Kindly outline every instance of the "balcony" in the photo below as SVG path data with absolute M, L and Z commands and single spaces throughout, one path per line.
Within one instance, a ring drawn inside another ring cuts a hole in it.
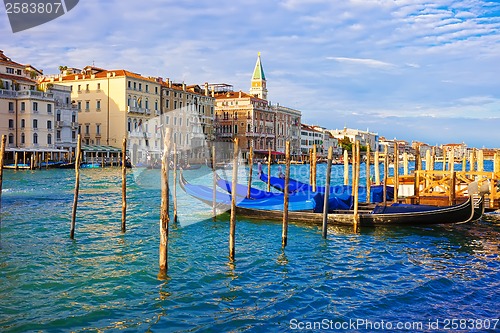
M 235 135 L 232 133 L 217 133 L 216 136 L 222 138 L 231 138 Z
M 0 98 L 13 98 L 17 97 L 17 91 L 6 90 L 4 89 L 0 89 Z
M 54 97 L 52 93 L 46 93 L 38 91 L 30 90 L 25 90 L 21 91 L 18 91 L 16 95 L 20 98 L 34 98 L 44 100 L 53 101 Z
M 145 113 L 145 109 L 143 108 L 136 107 L 130 106 L 127 107 L 127 112 L 130 113 L 136 113 L 143 114 Z

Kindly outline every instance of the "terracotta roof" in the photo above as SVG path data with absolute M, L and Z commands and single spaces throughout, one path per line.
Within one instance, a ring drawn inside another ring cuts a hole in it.
M 13 80 L 19 82 L 23 82 L 31 84 L 36 84 L 36 81 L 29 78 L 17 76 L 13 75 L 5 74 L 0 73 L 0 78 L 9 80 Z
M 130 77 L 142 80 L 151 82 L 158 83 L 154 78 L 150 78 L 142 76 L 139 74 L 128 71 L 126 70 L 121 69 L 117 70 L 106 70 L 93 74 L 95 78 L 107 78 L 107 73 L 115 73 L 115 77 Z M 69 81 L 90 80 L 91 78 L 91 74 L 70 74 L 62 77 L 62 81 Z M 51 81 L 47 77 L 44 81 Z M 78 80 L 74 80 L 76 76 L 78 76 Z
M 215 93 L 215 98 L 218 99 L 229 99 L 240 98 L 240 92 L 241 94 L 241 98 L 250 98 L 257 101 L 261 101 L 266 103 L 269 101 L 254 96 L 244 92 L 240 91 L 234 92 L 236 91 L 233 91 L 229 92 L 225 92 Z
M 0 52 L 0 63 L 7 64 L 18 67 L 22 68 L 26 67 L 23 65 L 13 61 L 2 52 Z

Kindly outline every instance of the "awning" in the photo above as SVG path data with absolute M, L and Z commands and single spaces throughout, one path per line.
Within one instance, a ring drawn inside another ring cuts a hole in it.
M 103 145 L 82 145 L 81 150 L 84 152 L 105 152 L 120 153 L 121 151 L 121 149 L 115 147 Z
M 29 152 L 36 153 L 40 152 L 51 153 L 66 153 L 69 151 L 64 149 L 50 148 L 6 148 L 5 151 L 10 152 Z
M 254 152 L 254 153 L 259 154 L 263 154 L 268 155 L 269 153 L 269 151 L 267 150 L 257 150 L 255 151 Z M 271 150 L 271 155 L 285 155 L 285 153 L 284 152 L 272 151 Z

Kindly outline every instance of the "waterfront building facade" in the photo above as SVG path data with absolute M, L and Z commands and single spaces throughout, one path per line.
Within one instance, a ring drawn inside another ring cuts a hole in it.
M 174 84 L 168 80 L 164 81 L 161 77 L 147 77 L 123 69 L 115 70 L 107 70 L 87 65 L 82 71 L 72 69 L 73 74 L 53 76 L 45 79 L 44 82 L 64 85 L 70 88 L 72 101 L 78 111 L 78 131 L 81 135 L 83 143 L 87 145 L 108 146 L 121 148 L 123 138 L 128 138 L 127 149 L 133 164 L 147 163 L 151 161 L 160 159 L 162 143 L 162 130 L 165 126 L 173 128 L 172 138 L 177 145 L 178 150 L 184 151 L 185 157 L 190 158 L 200 153 L 191 151 L 191 131 L 194 111 L 203 118 L 204 130 L 209 138 L 211 134 L 213 125 L 211 118 L 213 111 L 213 99 L 205 88 L 205 94 L 201 93 L 199 88 L 193 87 L 188 89 L 185 84 Z
M 286 141 L 290 141 L 292 155 L 300 155 L 300 133 L 301 115 L 300 111 L 277 104 L 273 105 L 267 99 L 267 83 L 259 52 L 252 77 L 250 91 L 246 93 L 241 91 L 233 91 L 232 86 L 225 84 L 216 84 L 210 85 L 209 90 L 216 99 L 215 112 L 215 135 L 217 141 L 232 142 L 236 136 L 239 140 L 239 147 L 245 159 L 252 146 L 256 155 L 262 157 L 267 156 L 269 149 L 272 151 L 273 159 L 281 157 L 285 154 Z
M 329 130 L 332 136 L 340 140 L 344 139 L 345 137 L 349 138 L 350 142 L 354 143 L 355 141 L 359 141 L 361 146 L 370 146 L 370 151 L 379 151 L 379 137 L 377 133 L 373 133 L 368 131 L 364 131 L 356 129 L 352 129 L 345 127 L 342 129 Z
M 0 135 L 7 135 L 7 152 L 24 152 L 24 159 L 26 159 L 26 153 L 35 151 L 44 153 L 57 151 L 55 147 L 54 128 L 55 101 L 53 92 L 40 91 L 35 78 L 43 72 L 30 65 L 23 65 L 12 60 L 0 50 Z M 8 158 L 13 158 L 14 154 L 10 154 Z

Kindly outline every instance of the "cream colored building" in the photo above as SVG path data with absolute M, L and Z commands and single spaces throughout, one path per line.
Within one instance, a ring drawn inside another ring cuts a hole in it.
M 45 82 L 68 86 L 71 91 L 71 98 L 78 111 L 79 132 L 85 144 L 92 145 L 111 146 L 117 148 L 121 147 L 123 138 L 128 138 L 128 150 L 133 164 L 147 163 L 160 157 L 162 142 L 162 129 L 165 125 L 174 126 L 179 149 L 189 158 L 197 157 L 202 155 L 198 149 L 195 153 L 190 147 L 190 124 L 188 110 L 195 108 L 203 119 L 204 128 L 208 137 L 210 137 L 213 124 L 211 117 L 213 113 L 213 98 L 209 96 L 206 88 L 202 93 L 194 87 L 189 88 L 184 84 L 175 84 L 158 77 L 146 77 L 123 69 L 117 70 L 107 70 L 87 65 L 81 72 L 75 69 L 70 70 L 73 74 L 47 78 Z M 168 115 L 175 110 L 179 110 L 176 114 Z

